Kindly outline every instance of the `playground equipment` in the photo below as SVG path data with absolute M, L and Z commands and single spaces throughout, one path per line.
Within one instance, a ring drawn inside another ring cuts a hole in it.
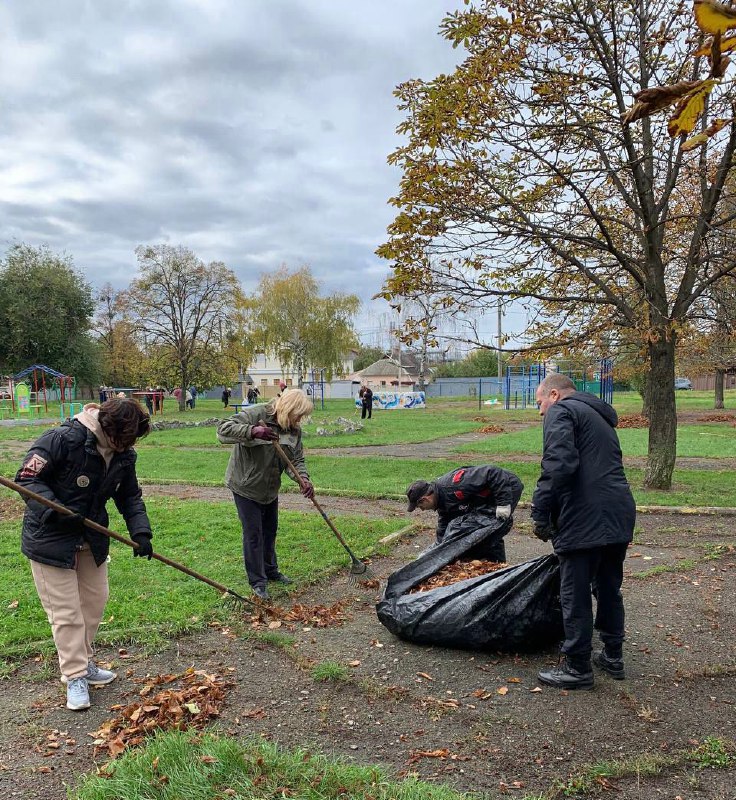
M 12 376 L 12 380 L 16 384 L 14 411 L 20 415 L 31 415 L 35 412 L 39 417 L 43 401 L 44 412 L 48 415 L 48 391 L 54 388 L 58 388 L 60 402 L 63 408 L 65 401 L 72 402 L 75 392 L 75 379 L 43 364 L 35 364 Z M 30 385 L 17 383 L 25 378 L 30 378 Z M 27 396 L 24 390 L 18 391 L 21 386 L 26 386 L 28 390 Z M 50 384 L 47 388 L 46 377 L 52 378 Z M 55 382 L 58 387 L 53 387 Z
M 505 409 L 525 408 L 536 405 L 536 389 L 548 374 L 555 372 L 566 375 L 574 382 L 577 390 L 595 394 L 608 403 L 613 402 L 613 359 L 604 357 L 600 359 L 597 370 L 581 369 L 559 362 L 549 369 L 546 363 L 539 363 L 519 367 L 507 366 L 506 373 L 504 405 Z
M 68 418 L 71 419 L 77 414 L 83 412 L 83 403 L 79 402 L 66 402 L 68 403 L 60 402 L 60 417 L 62 421 Z
M 316 405 L 317 399 L 319 397 L 321 409 L 324 409 L 325 368 L 311 369 L 311 380 L 302 382 L 302 387 L 307 394 L 311 397 L 313 403 Z

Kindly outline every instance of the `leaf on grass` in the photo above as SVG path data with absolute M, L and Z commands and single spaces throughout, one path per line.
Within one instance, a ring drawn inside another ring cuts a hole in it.
M 680 99 L 668 123 L 668 133 L 672 138 L 692 133 L 696 124 L 704 109 L 706 98 L 718 81 L 716 79 L 703 80 L 699 87 Z
M 117 737 L 108 743 L 108 749 L 111 757 L 115 757 L 124 751 L 126 746 L 125 743 L 121 737 Z
M 430 681 L 434 681 L 434 678 L 430 675 L 424 672 L 418 672 L 415 674 L 420 677 Z
M 185 703 L 185 708 L 193 715 L 197 715 L 201 713 L 200 708 L 196 702 Z
M 725 126 L 733 121 L 732 119 L 717 118 L 710 124 L 706 130 L 686 140 L 683 144 L 681 149 L 684 151 L 689 151 L 694 149 L 705 142 L 725 127 Z
M 497 694 L 502 695 L 502 696 L 507 694 L 509 690 L 507 686 L 503 686 L 497 689 Z
M 14 600 L 9 604 L 8 604 L 7 608 L 12 610 L 18 608 L 19 604 L 19 603 L 18 599 Z
M 519 678 L 515 677 L 510 677 L 512 678 L 507 678 L 507 682 L 510 683 L 520 684 L 523 681 Z
M 355 667 L 359 666 L 361 663 L 361 661 L 356 659 L 357 660 L 352 660 L 348 662 L 348 666 Z
M 693 9 L 695 18 L 699 28 L 706 33 L 714 34 L 721 34 L 732 28 L 736 28 L 736 10 L 722 3 L 716 2 L 713 0 L 694 0 L 694 5 Z

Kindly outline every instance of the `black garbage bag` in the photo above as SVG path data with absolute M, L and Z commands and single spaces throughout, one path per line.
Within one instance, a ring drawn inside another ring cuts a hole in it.
M 443 541 L 391 575 L 382 598 L 377 605 L 377 617 L 390 632 L 401 638 L 412 642 L 468 649 L 518 652 L 544 649 L 556 644 L 564 637 L 559 592 L 559 565 L 556 557 L 552 554 L 447 586 L 413 594 L 407 592 L 449 564 L 472 551 L 477 545 L 502 536 L 510 530 L 513 521 L 502 521 L 482 511 L 474 511 L 451 522 Z

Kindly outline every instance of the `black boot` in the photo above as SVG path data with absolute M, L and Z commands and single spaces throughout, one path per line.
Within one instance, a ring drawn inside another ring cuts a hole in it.
M 566 656 L 559 665 L 555 668 L 539 672 L 538 677 L 541 682 L 552 687 L 571 690 L 578 689 L 592 689 L 594 684 L 594 677 L 590 663 L 572 662 Z
M 593 663 L 616 680 L 625 680 L 625 669 L 622 654 L 617 657 L 610 655 L 606 648 L 601 651 L 595 653 L 593 657 Z

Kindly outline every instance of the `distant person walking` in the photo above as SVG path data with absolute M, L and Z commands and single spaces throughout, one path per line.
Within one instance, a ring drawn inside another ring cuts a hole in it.
M 194 409 L 196 405 L 197 389 L 195 385 L 191 385 L 189 388 L 189 392 L 191 396 L 191 404 L 189 408 Z
M 189 409 L 194 409 L 194 402 L 193 397 L 190 390 L 187 388 L 185 395 L 185 407 Z
M 599 631 L 604 649 L 593 658 L 596 665 L 615 679 L 624 679 L 623 645 L 625 612 L 621 590 L 624 561 L 628 545 L 632 541 L 636 514 L 634 500 L 623 470 L 622 453 L 616 432 L 617 414 L 612 407 L 592 394 L 577 391 L 574 383 L 566 376 L 554 372 L 541 382 L 536 393 L 537 407 L 544 420 L 542 470 L 533 496 L 531 513 L 535 535 L 544 541 L 551 540 L 560 564 L 561 584 L 560 591 L 565 639 L 561 648 L 564 659 L 557 668 L 541 671 L 538 677 L 542 683 L 563 689 L 593 688 L 594 678 L 591 663 L 593 627 Z M 593 619 L 591 590 L 597 599 L 597 612 Z
M 232 388 L 225 388 L 222 393 L 221 398 L 224 408 L 227 408 L 230 402 L 230 398 L 232 393 Z
M 373 392 L 368 386 L 363 386 L 360 390 L 359 395 L 361 399 L 361 418 L 365 419 L 367 415 L 368 419 L 372 418 Z

